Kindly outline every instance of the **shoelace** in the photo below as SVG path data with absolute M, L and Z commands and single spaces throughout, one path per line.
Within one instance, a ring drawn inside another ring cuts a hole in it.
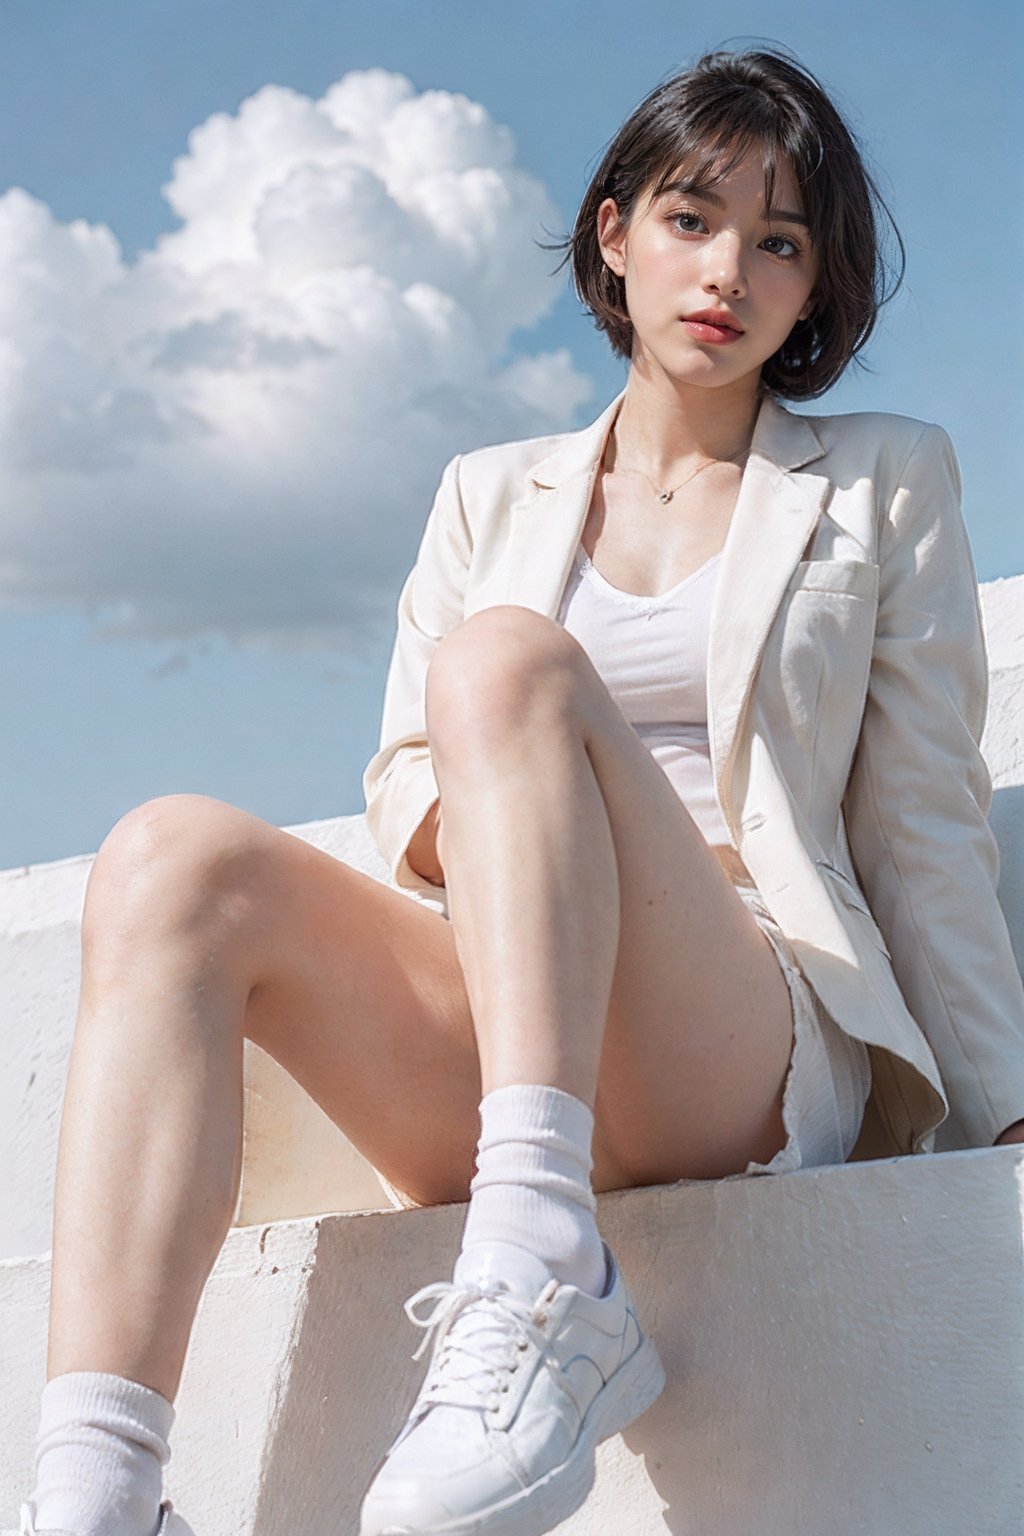
M 413 1357 L 419 1359 L 433 1340 L 433 1350 L 427 1376 L 417 1400 L 417 1409 L 436 1403 L 496 1411 L 531 1341 L 535 1345 L 544 1364 L 560 1382 L 563 1377 L 542 1327 L 547 1321 L 545 1306 L 558 1289 L 558 1280 L 551 1280 L 532 1307 L 520 1302 L 501 1281 L 469 1285 L 441 1282 L 428 1285 L 407 1300 L 404 1308 L 411 1322 L 427 1331 Z M 436 1303 L 427 1317 L 418 1316 L 416 1308 L 429 1301 Z

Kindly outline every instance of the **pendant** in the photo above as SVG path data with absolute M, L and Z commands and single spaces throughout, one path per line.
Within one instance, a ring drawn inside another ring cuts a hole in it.
M 662 504 L 666 504 L 671 501 L 673 493 L 670 489 L 659 493 L 659 499 Z

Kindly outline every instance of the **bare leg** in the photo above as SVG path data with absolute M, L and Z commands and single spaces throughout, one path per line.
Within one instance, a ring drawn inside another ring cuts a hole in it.
M 428 681 L 428 728 L 444 812 L 444 851 L 450 911 L 478 1035 L 484 1091 L 519 1082 L 547 1083 L 594 1104 L 602 1038 L 619 943 L 620 907 L 615 849 L 607 809 L 587 751 L 577 709 L 578 681 L 570 656 L 532 634 L 529 617 L 504 609 L 461 627 L 435 654 Z
M 270 1049 L 378 1161 L 426 1200 L 463 1196 L 471 1171 L 479 1087 L 475 1045 L 449 925 L 442 918 L 255 817 L 203 797 L 174 796 L 142 806 L 114 828 L 97 857 L 88 891 L 83 929 L 83 980 L 60 1135 L 55 1201 L 48 1377 L 72 1370 L 107 1371 L 141 1382 L 174 1400 L 198 1300 L 232 1218 L 240 1174 L 243 1036 L 249 1034 Z
M 637 1327 L 615 1263 L 607 1266 L 587 1177 L 592 1142 L 618 1171 L 617 1183 L 651 1182 L 693 1171 L 714 1175 L 775 1152 L 782 1141 L 781 1095 L 792 1039 L 789 993 L 773 951 L 660 769 L 618 711 L 582 648 L 559 626 L 529 610 L 508 606 L 482 611 L 444 637 L 433 656 L 426 683 L 426 722 L 442 804 L 441 855 L 480 1053 L 485 1136 L 455 1277 L 455 1320 L 400 1438 L 366 1494 L 360 1527 L 370 1536 L 397 1530 L 548 1530 L 577 1507 L 595 1455 L 583 1417 L 610 1411 L 621 1428 L 658 1397 L 665 1378 L 654 1348 Z M 549 1372 L 515 1365 L 531 1344 L 521 1327 L 524 1314 L 540 1329 L 549 1360 L 584 1371 L 561 1396 Z M 497 1275 L 497 1294 L 480 1290 Z
M 227 1232 L 237 1194 L 241 1160 L 244 988 L 212 937 L 207 945 L 172 920 L 164 932 L 141 932 L 137 908 L 127 899 L 118 919 L 105 907 L 106 935 L 90 937 L 61 1125 L 55 1196 L 47 1379 L 70 1370 L 107 1371 L 139 1381 L 174 1399 L 194 1315 L 205 1280 Z
M 555 624 L 523 609 L 482 612 L 450 634 L 437 650 L 428 692 L 433 746 L 443 790 L 452 923 L 257 818 L 202 796 L 170 796 L 139 808 L 115 827 L 96 858 L 83 921 L 83 984 L 60 1141 L 55 1210 L 48 1377 L 71 1370 L 112 1371 L 174 1398 L 197 1303 L 232 1217 L 239 1177 L 242 1040 L 247 1034 L 272 1053 L 391 1180 L 425 1203 L 467 1196 L 482 1087 L 523 1080 L 561 1086 L 596 1105 L 594 1188 L 725 1174 L 781 1144 L 780 1100 L 791 1035 L 786 988 L 773 955 L 664 776 L 615 708 L 580 647 Z
M 427 683 L 427 722 L 443 808 L 443 845 L 452 920 L 478 1038 L 484 1090 L 521 1081 L 560 1087 L 596 1107 L 600 1142 L 623 1183 L 726 1174 L 772 1155 L 784 1141 L 780 1102 L 793 1037 L 788 991 L 774 954 L 668 781 L 615 705 L 582 648 L 559 626 L 525 608 L 499 607 L 482 611 L 444 638 L 434 655 Z

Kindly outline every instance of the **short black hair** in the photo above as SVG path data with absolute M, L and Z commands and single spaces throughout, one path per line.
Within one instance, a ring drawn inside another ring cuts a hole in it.
M 655 88 L 628 117 L 607 148 L 581 204 L 572 233 L 551 248 L 565 251 L 559 269 L 571 260 L 575 290 L 618 356 L 631 356 L 634 332 L 626 307 L 624 282 L 604 262 L 597 239 L 596 212 L 604 198 L 613 198 L 626 225 L 645 191 L 657 195 L 681 173 L 701 186 L 720 181 L 750 152 L 759 151 L 764 166 L 766 206 L 771 208 L 780 163 L 790 167 L 800 193 L 818 263 L 814 309 L 807 319 L 796 323 L 783 345 L 762 365 L 761 389 L 791 401 L 815 398 L 832 386 L 872 335 L 880 307 L 898 291 L 905 268 L 905 248 L 900 233 L 865 164 L 855 135 L 816 77 L 785 50 L 773 47 L 736 52 L 717 50 L 703 54 L 695 65 Z M 882 214 L 894 233 L 900 261 L 893 285 L 886 290 L 890 270 L 878 235 Z

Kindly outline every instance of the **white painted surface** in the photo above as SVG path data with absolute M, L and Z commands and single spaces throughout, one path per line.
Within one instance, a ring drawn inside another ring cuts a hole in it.
M 1024 1149 L 1010 1148 L 863 1164 L 766 1178 L 623 1192 L 601 1198 L 598 1216 L 666 1362 L 669 1385 L 657 1405 L 600 1453 L 598 1485 L 584 1510 L 559 1529 L 569 1536 L 1020 1536 L 1024 1491 Z M 422 1335 L 403 1318 L 401 1302 L 419 1286 L 449 1274 L 465 1208 L 301 1219 L 269 1228 L 232 1232 L 210 1281 L 189 1350 L 167 1477 L 169 1494 L 201 1536 L 354 1536 L 357 1507 L 374 1468 L 400 1424 L 424 1366 L 409 1359 Z M 17 1490 L 24 1488 L 42 1373 L 47 1266 L 33 1259 L 0 1265 L 0 1346 L 15 1365 L 0 1403 L 0 1527 L 15 1520 Z

